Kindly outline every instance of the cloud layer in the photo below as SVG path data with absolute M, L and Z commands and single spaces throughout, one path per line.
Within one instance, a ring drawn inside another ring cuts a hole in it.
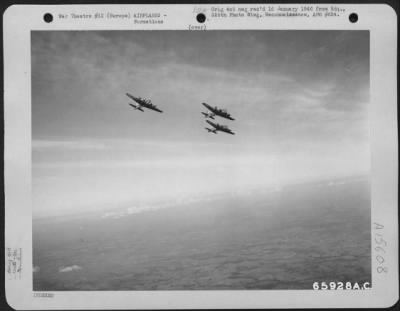
M 59 270 L 60 273 L 64 273 L 69 272 L 80 270 L 83 269 L 80 266 L 76 265 L 71 265 L 73 266 L 61 267 Z

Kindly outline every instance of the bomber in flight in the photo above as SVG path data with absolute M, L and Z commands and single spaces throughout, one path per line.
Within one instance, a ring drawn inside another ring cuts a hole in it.
M 236 120 L 224 109 L 220 109 L 216 107 L 213 107 L 209 105 L 206 103 L 201 103 L 210 111 L 208 112 L 202 112 L 203 115 L 207 118 L 215 119 L 213 118 L 216 116 L 217 116 L 231 120 Z
M 136 97 L 128 93 L 125 94 L 130 98 L 135 101 L 136 104 L 128 104 L 137 110 L 144 112 L 143 107 L 149 109 L 162 113 L 164 111 L 162 111 L 155 105 L 150 101 L 152 100 L 147 100 L 140 97 Z
M 214 128 L 204 128 L 209 132 L 213 132 L 211 133 L 217 134 L 218 131 L 220 131 L 233 135 L 235 135 L 235 133 L 230 130 L 227 126 L 212 122 L 208 120 L 205 121 L 213 127 Z

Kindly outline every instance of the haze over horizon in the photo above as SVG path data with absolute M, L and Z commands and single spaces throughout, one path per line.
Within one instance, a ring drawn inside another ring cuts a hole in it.
M 177 31 L 33 31 L 32 36 L 32 121 L 33 217 L 65 214 L 73 210 L 83 210 L 109 203 L 110 207 L 137 199 L 150 201 L 175 197 L 249 189 L 254 187 L 280 185 L 291 181 L 368 174 L 369 170 L 368 116 L 369 96 L 369 33 L 365 31 L 215 31 L 199 32 Z M 217 119 L 219 123 L 228 125 L 237 135 L 210 134 L 205 131 L 202 102 L 227 109 L 236 120 Z M 164 113 L 135 111 L 127 105 L 131 100 L 125 96 L 126 92 L 152 100 Z

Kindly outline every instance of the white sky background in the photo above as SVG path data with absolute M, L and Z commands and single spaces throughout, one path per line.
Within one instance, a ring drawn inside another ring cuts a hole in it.
M 216 31 L 200 32 L 174 31 L 64 32 L 32 32 L 33 213 L 35 217 L 114 207 L 140 199 L 144 202 L 226 191 L 235 191 L 302 180 L 366 174 L 369 169 L 368 129 L 369 83 L 369 35 L 367 31 Z M 229 125 L 236 135 L 210 134 L 205 131 L 202 102 L 228 109 L 236 121 L 218 119 L 219 123 Z M 151 99 L 164 113 L 135 111 L 129 107 L 125 92 Z

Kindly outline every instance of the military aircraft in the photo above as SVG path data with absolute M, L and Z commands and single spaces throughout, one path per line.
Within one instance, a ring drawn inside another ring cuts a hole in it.
M 218 131 L 220 131 L 233 135 L 235 135 L 235 133 L 230 130 L 227 126 L 218 124 L 219 123 L 214 123 L 208 120 L 205 121 L 213 127 L 212 129 L 208 128 L 204 128 L 209 132 L 213 132 L 211 133 L 217 134 Z
M 207 109 L 211 111 L 211 113 L 207 112 L 207 113 L 202 112 L 202 113 L 206 118 L 208 117 L 214 119 L 214 116 L 217 116 L 225 118 L 231 120 L 235 120 L 227 111 L 226 109 L 220 109 L 216 107 L 213 107 L 205 103 L 202 103 Z
M 126 95 L 137 103 L 137 105 L 129 104 L 137 110 L 145 111 L 142 109 L 143 107 L 149 109 L 162 113 L 162 112 L 164 112 L 157 108 L 157 106 L 153 104 L 152 103 L 150 100 L 147 100 L 140 97 L 136 97 L 128 93 L 126 93 Z

